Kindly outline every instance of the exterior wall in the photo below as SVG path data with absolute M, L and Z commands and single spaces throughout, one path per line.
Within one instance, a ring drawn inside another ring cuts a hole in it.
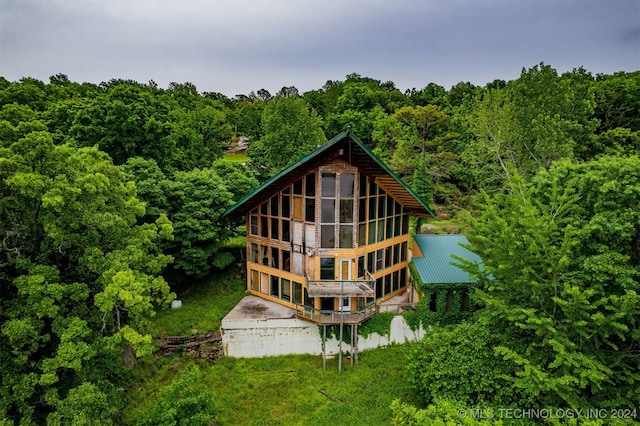
M 268 320 L 223 321 L 221 329 L 222 340 L 225 356 L 241 358 L 250 358 L 296 354 L 322 355 L 322 327 L 299 319 L 274 319 Z M 392 343 L 404 343 L 408 341 L 419 341 L 425 334 L 425 330 L 421 328 L 415 332 L 411 330 L 404 320 L 402 316 L 397 316 L 392 319 L 390 335 L 386 336 L 381 336 L 375 333 L 365 338 L 358 336 L 358 350 L 362 351 L 388 345 Z M 326 355 L 338 355 L 339 343 L 334 337 L 326 341 Z M 343 342 L 342 351 L 352 351 L 351 345 Z
M 377 282 L 376 303 L 386 300 L 403 291 L 408 285 L 407 269 L 408 261 L 408 216 L 397 202 L 352 166 L 339 159 L 310 172 L 249 212 L 246 219 L 247 233 L 247 289 L 249 293 L 291 307 L 303 304 L 309 308 L 319 310 L 322 304 L 320 298 L 309 299 L 305 292 L 306 272 L 310 279 L 321 279 L 322 258 L 335 258 L 334 277 L 325 279 L 341 280 L 339 264 L 341 259 L 351 259 L 350 279 L 358 278 L 364 268 L 369 271 Z M 333 197 L 323 192 L 323 174 L 335 174 Z M 334 201 L 335 216 L 327 221 L 327 209 L 323 217 L 323 206 Z M 352 186 L 352 197 L 341 198 L 343 181 Z M 365 299 L 351 298 L 350 302 L 351 310 L 365 305 Z M 334 247 L 323 247 L 332 234 L 334 239 Z M 352 209 L 342 210 L 343 202 L 353 204 Z M 334 310 L 339 308 L 339 300 L 335 299 L 333 305 Z M 335 247 L 348 243 L 349 247 L 343 248 Z M 351 236 L 347 233 L 351 226 Z M 313 172 L 315 179 L 309 177 Z M 274 291 L 277 286 L 281 291 Z M 313 203 L 313 209 L 308 208 Z

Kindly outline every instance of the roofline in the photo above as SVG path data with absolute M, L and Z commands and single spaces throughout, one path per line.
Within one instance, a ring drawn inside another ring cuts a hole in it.
M 355 142 L 373 158 L 375 162 L 379 165 L 391 176 L 420 203 L 420 204 L 434 219 L 436 216 L 430 208 L 425 203 L 406 183 L 379 158 L 354 134 L 348 128 L 347 131 L 352 140 Z
M 349 125 L 347 129 L 333 137 L 333 138 L 322 144 L 298 160 L 286 167 L 268 179 L 256 188 L 241 198 L 224 212 L 223 217 L 230 215 L 239 208 L 246 202 L 260 192 L 266 187 L 307 162 L 319 154 L 329 149 L 338 142 L 347 137 L 354 142 L 370 156 L 381 168 L 398 182 L 411 196 L 415 198 L 428 214 L 435 218 L 436 216 L 430 208 L 425 203 L 406 183 L 381 160 L 353 133 Z

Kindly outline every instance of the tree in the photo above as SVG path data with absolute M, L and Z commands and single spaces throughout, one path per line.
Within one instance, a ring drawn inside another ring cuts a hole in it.
M 227 189 L 221 178 L 211 169 L 196 169 L 186 172 L 176 172 L 167 190 L 168 210 L 168 215 L 173 224 L 175 239 L 169 246 L 175 259 L 174 267 L 191 276 L 201 277 L 206 275 L 214 268 L 223 268 L 229 265 L 233 260 L 233 256 L 229 253 L 222 250 L 222 244 L 231 236 L 230 227 L 222 218 L 223 214 L 232 203 L 232 195 Z
M 326 139 L 321 127 L 321 122 L 316 113 L 308 107 L 302 98 L 276 96 L 266 104 L 261 123 L 263 137 L 259 140 L 251 143 L 248 149 L 248 154 L 253 168 L 259 171 L 261 177 L 269 176 L 315 148 Z
M 471 240 L 474 250 L 483 258 L 484 270 L 467 265 L 467 269 L 483 280 L 477 296 L 483 307 L 479 314 L 479 321 L 501 340 L 494 350 L 497 355 L 517 366 L 515 373 L 507 382 L 528 399 L 541 406 L 578 407 L 633 406 L 640 396 L 636 383 L 640 378 L 640 219 L 640 159 L 636 157 L 604 157 L 596 161 L 578 164 L 570 161 L 559 162 L 546 171 L 541 171 L 529 186 L 516 174 L 510 182 L 510 193 L 485 198 L 484 208 L 473 225 Z
M 27 423 L 43 423 L 48 415 L 53 423 L 77 417 L 82 395 L 93 409 L 82 415 L 86 422 L 109 421 L 108 416 L 116 416 L 123 397 L 116 384 L 123 368 L 118 359 L 124 347 L 130 347 L 137 356 L 150 353 L 153 346 L 150 336 L 143 333 L 147 321 L 158 307 L 166 305 L 173 297 L 166 282 L 158 275 L 172 259 L 160 251 L 158 243 L 171 237 L 172 226 L 163 215 L 154 223 L 138 224 L 138 219 L 144 212 L 144 207 L 135 197 L 135 186 L 127 182 L 121 169 L 113 165 L 108 156 L 94 148 L 74 148 L 54 145 L 51 135 L 45 132 L 33 132 L 0 150 L 0 231 L 2 238 L 0 254 L 0 289 L 2 296 L 0 303 L 0 367 L 3 371 L 0 393 L 0 417 Z M 115 409 L 103 409 L 107 400 Z

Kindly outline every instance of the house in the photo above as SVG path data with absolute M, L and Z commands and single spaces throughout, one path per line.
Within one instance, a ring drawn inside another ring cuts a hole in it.
M 410 268 L 412 280 L 417 293 L 417 297 L 428 303 L 432 319 L 442 323 L 451 323 L 459 321 L 469 315 L 473 309 L 472 303 L 469 297 L 473 285 L 477 280 L 456 265 L 461 263 L 458 259 L 463 259 L 472 263 L 482 264 L 480 257 L 468 249 L 469 242 L 464 235 L 416 234 L 414 238 Z
M 244 217 L 246 222 L 246 253 L 247 291 L 253 295 L 294 309 L 297 317 L 319 324 L 359 324 L 374 314 L 376 305 L 406 290 L 408 286 L 408 245 L 410 216 L 431 217 L 435 215 L 394 172 L 392 172 L 349 128 L 287 167 L 241 199 L 224 213 L 230 217 Z

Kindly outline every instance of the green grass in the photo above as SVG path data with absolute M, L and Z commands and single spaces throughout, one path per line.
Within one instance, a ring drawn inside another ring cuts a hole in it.
M 182 289 L 172 289 L 177 294 L 177 299 L 182 300 L 182 307 L 178 309 L 168 309 L 158 312 L 153 321 L 150 332 L 153 336 L 158 337 L 163 335 L 168 336 L 190 335 L 194 329 L 197 334 L 201 334 L 214 331 L 218 331 L 223 317 L 245 296 L 246 285 L 244 280 L 240 275 L 236 267 L 230 267 L 216 277 L 194 283 Z
M 337 373 L 337 359 L 329 360 L 325 372 L 322 367 L 322 358 L 318 356 L 286 356 L 251 359 L 222 358 L 212 365 L 205 362 L 199 363 L 203 376 L 202 385 L 214 392 L 218 409 L 217 424 L 228 425 L 320 425 L 333 424 L 368 425 L 389 424 L 391 417 L 390 404 L 396 398 L 419 406 L 412 389 L 406 380 L 404 367 L 406 347 L 398 345 L 386 347 L 361 353 L 359 365 L 352 366 L 344 360 L 342 373 Z M 125 422 L 132 423 L 159 393 L 160 388 L 167 385 L 176 374 L 195 362 L 186 356 L 175 355 L 171 357 L 147 358 L 137 367 L 137 378 L 129 390 L 129 405 L 125 413 Z
M 391 415 L 390 404 L 395 398 L 416 405 L 420 405 L 405 375 L 405 360 L 406 346 L 394 345 L 388 347 L 362 352 L 358 366 L 352 366 L 344 358 L 342 373 L 337 372 L 338 360 L 334 359 L 327 360 L 327 369 L 323 371 L 322 356 L 298 355 L 251 359 L 223 358 L 212 364 L 177 353 L 170 356 L 148 356 L 139 360 L 126 391 L 127 404 L 123 414 L 124 424 L 133 424 L 180 372 L 197 363 L 202 373 L 202 385 L 214 392 L 218 409 L 215 424 L 228 425 L 367 425 L 390 424 Z M 192 328 L 201 333 L 218 330 L 222 318 L 245 294 L 245 283 L 236 270 L 229 268 L 217 277 L 197 283 L 182 291 L 178 290 L 178 298 L 183 301 L 183 308 L 161 311 L 153 320 L 153 332 L 154 336 L 191 334 Z
M 226 160 L 233 162 L 243 163 L 248 161 L 248 157 L 246 153 L 246 149 L 245 151 L 239 151 L 232 153 L 226 154 L 224 158 Z

